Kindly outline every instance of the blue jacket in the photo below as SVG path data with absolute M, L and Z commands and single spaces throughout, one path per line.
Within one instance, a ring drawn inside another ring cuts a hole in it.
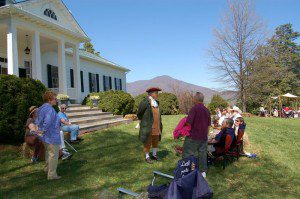
M 37 117 L 35 121 L 35 124 L 39 126 L 38 127 L 39 131 L 43 131 L 45 132 L 42 138 L 42 141 L 47 143 L 50 144 L 60 145 L 61 144 L 60 133 L 60 121 L 58 116 L 56 112 L 52 106 L 48 103 L 44 103 L 38 110 L 37 113 Z

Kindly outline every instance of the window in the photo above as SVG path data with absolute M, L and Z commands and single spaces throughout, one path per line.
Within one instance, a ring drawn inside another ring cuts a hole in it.
M 58 70 L 58 67 L 57 66 L 53 66 L 48 64 L 47 67 L 48 84 L 48 88 L 58 88 L 59 86 Z
M 89 78 L 90 92 L 98 92 L 100 91 L 99 86 L 99 76 L 100 75 L 96 74 L 89 73 Z
M 8 73 L 7 68 L 6 64 L 7 66 L 6 62 L 7 64 L 7 59 L 2 57 L 0 57 L 0 74 L 8 74 L 7 71 Z
M 84 86 L 83 75 L 83 71 L 80 71 L 81 87 L 81 92 L 84 92 Z
M 71 88 L 74 88 L 74 73 L 73 69 L 70 69 L 70 78 L 71 84 Z
M 44 16 L 45 15 L 55 20 L 57 20 L 57 17 L 55 13 L 50 9 L 46 9 L 44 12 Z
M 114 78 L 115 88 L 115 90 L 122 90 L 122 79 L 116 78 Z
M 110 76 L 103 76 L 103 85 L 104 91 L 107 91 L 112 89 L 112 80 Z
M 7 74 L 7 68 L 4 68 L 4 67 L 0 65 L 0 74 Z
M 32 69 L 31 62 L 28 61 L 24 61 L 24 64 L 26 72 L 26 77 L 28 78 L 32 78 Z

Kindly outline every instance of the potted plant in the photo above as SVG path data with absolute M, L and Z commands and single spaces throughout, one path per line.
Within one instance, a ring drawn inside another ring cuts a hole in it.
M 90 98 L 92 102 L 93 107 L 97 107 L 99 102 L 99 96 L 95 95 L 94 96 L 90 96 Z
M 64 94 L 58 94 L 57 97 L 59 106 L 60 105 L 65 104 L 67 106 L 68 106 L 69 98 L 69 96 Z

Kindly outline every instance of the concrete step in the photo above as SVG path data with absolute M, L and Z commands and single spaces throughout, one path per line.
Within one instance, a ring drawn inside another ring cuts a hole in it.
M 83 117 L 75 118 L 70 119 L 70 123 L 71 122 L 79 125 L 89 123 L 98 122 L 104 120 L 114 119 L 118 118 L 122 118 L 122 116 L 116 116 L 109 114 L 105 115 L 99 115 L 87 117 Z
M 102 111 L 102 110 L 96 107 L 94 108 L 88 107 L 90 106 L 83 106 L 81 107 L 70 107 L 67 109 L 67 113 L 80 112 L 92 110 L 98 110 Z
M 69 102 L 68 107 L 80 107 L 85 106 L 87 105 L 77 104 L 70 104 Z
M 67 113 L 67 115 L 69 119 L 74 118 L 81 118 L 94 116 L 109 115 L 113 115 L 113 113 L 109 112 L 103 112 L 100 110 L 88 110 L 90 111 L 75 112 Z
M 80 127 L 80 133 L 84 133 L 94 131 L 103 129 L 118 125 L 123 124 L 127 124 L 132 122 L 132 120 L 129 120 L 121 118 L 117 118 L 115 119 L 103 120 L 98 122 L 94 122 L 85 124 L 81 124 Z

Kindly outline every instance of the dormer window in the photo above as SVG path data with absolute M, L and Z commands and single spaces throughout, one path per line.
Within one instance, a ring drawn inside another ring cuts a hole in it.
M 44 12 L 44 16 L 45 15 L 55 20 L 57 20 L 57 17 L 55 13 L 50 9 L 46 9 Z

